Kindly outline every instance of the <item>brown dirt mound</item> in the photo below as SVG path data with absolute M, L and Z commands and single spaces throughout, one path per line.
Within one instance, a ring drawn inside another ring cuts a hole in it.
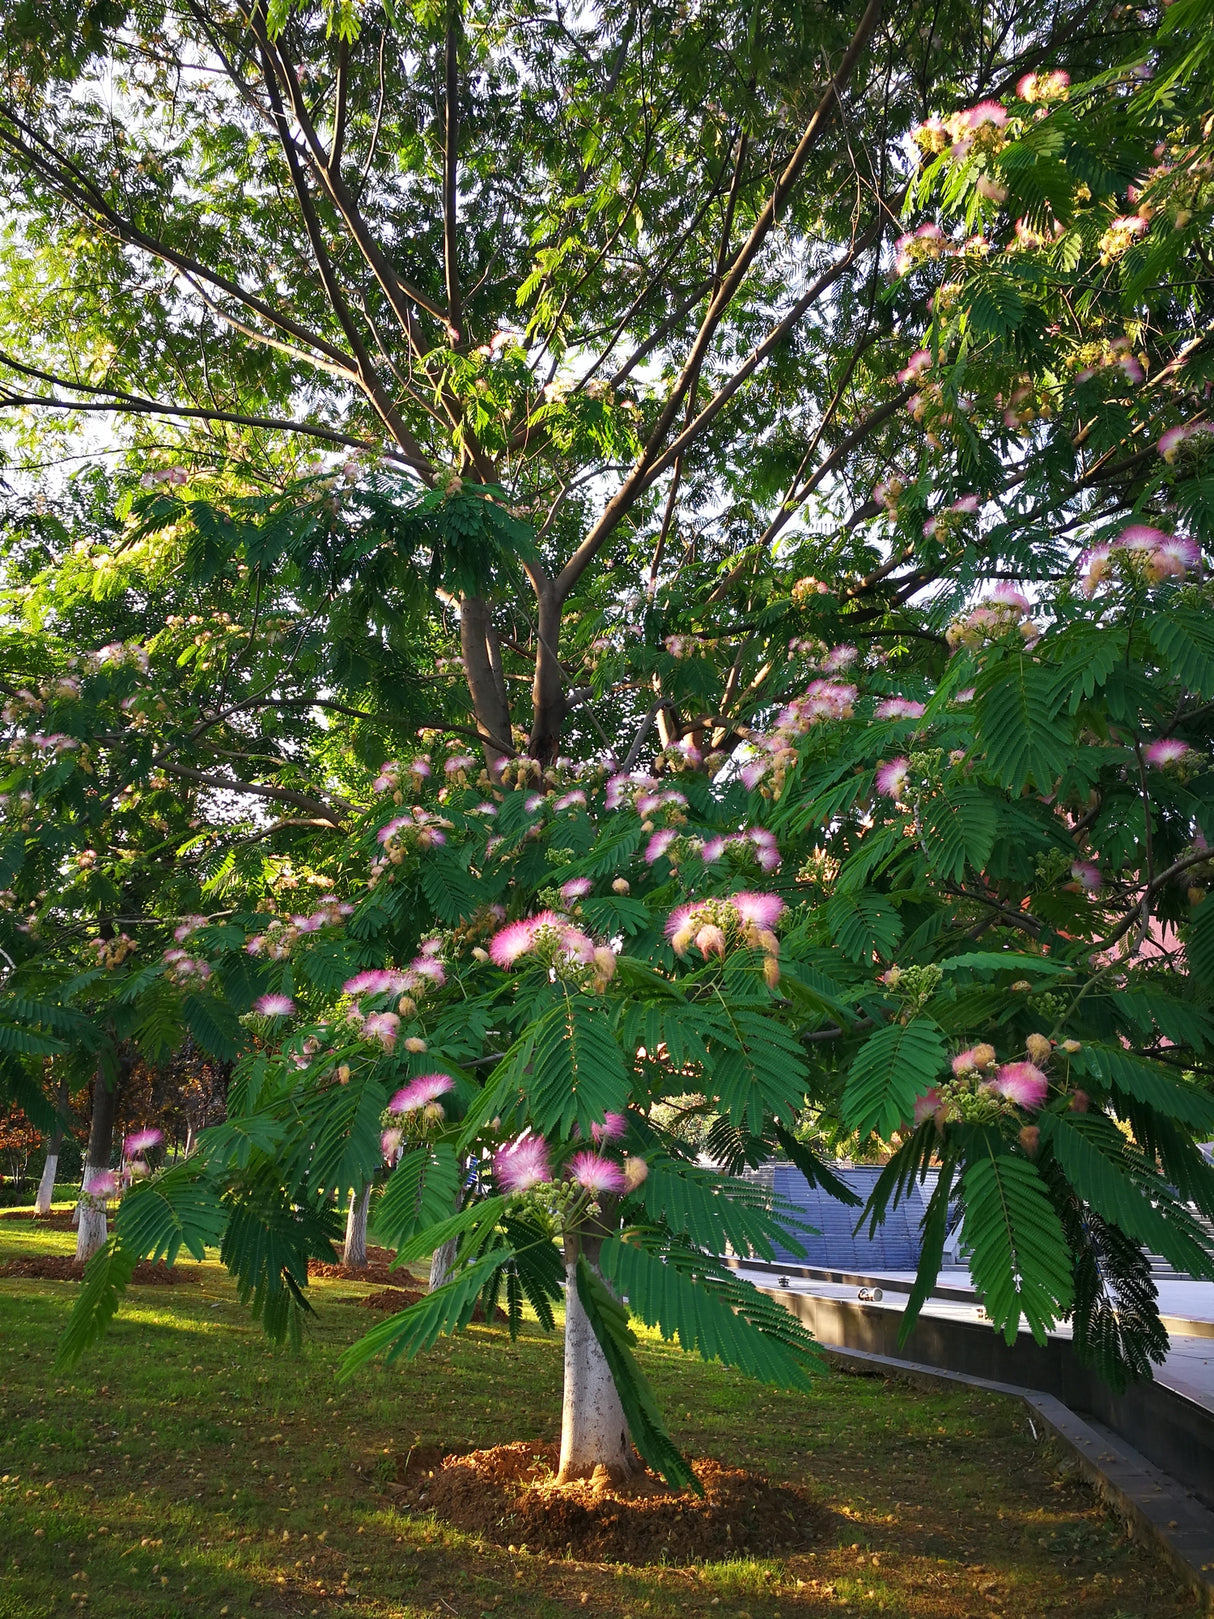
M 361 1307 L 381 1311 L 399 1311 L 419 1301 L 424 1296 L 420 1291 L 397 1288 L 387 1288 L 367 1295 L 359 1301 Z
M 308 1273 L 311 1278 L 358 1281 L 380 1285 L 390 1284 L 399 1285 L 407 1273 L 398 1268 L 394 1270 L 391 1265 L 392 1253 L 384 1248 L 368 1247 L 368 1264 L 363 1267 L 350 1267 L 339 1264 L 310 1260 L 308 1264 Z
M 55 1212 L 45 1215 L 32 1214 L 27 1210 L 11 1210 L 0 1212 L 0 1219 L 25 1221 L 40 1229 L 68 1230 L 73 1228 L 73 1212 Z
M 365 1296 L 357 1302 L 362 1307 L 388 1312 L 399 1311 L 417 1302 L 427 1295 L 418 1290 L 395 1288 L 387 1288 Z M 508 1324 L 508 1317 L 500 1307 L 495 1307 L 493 1324 Z M 484 1317 L 479 1301 L 473 1312 L 472 1321 L 483 1322 Z
M 69 1256 L 26 1256 L 0 1263 L 0 1278 L 72 1280 L 81 1280 L 84 1274 L 84 1264 Z M 136 1263 L 131 1282 L 138 1285 L 172 1285 L 198 1281 L 198 1275 L 193 1271 L 144 1260 Z
M 832 1516 L 802 1488 L 772 1482 L 763 1475 L 725 1467 L 710 1458 L 691 1463 L 705 1494 L 674 1491 L 647 1472 L 622 1486 L 587 1481 L 558 1487 L 552 1481 L 558 1458 L 557 1447 L 522 1442 L 464 1454 L 443 1454 L 435 1448 L 416 1448 L 398 1463 L 398 1482 L 391 1490 L 403 1508 L 434 1513 L 445 1522 L 499 1544 L 522 1544 L 535 1551 L 566 1552 L 585 1561 L 685 1564 L 694 1560 L 801 1553 L 827 1542 L 832 1530 Z

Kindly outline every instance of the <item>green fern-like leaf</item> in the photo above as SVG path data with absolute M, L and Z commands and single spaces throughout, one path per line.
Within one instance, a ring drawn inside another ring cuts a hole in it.
M 1108 1222 L 1120 1228 L 1128 1238 L 1164 1255 L 1180 1272 L 1214 1280 L 1214 1258 L 1202 1238 L 1201 1227 L 1174 1197 L 1153 1168 L 1131 1150 L 1111 1120 L 1102 1115 L 1042 1115 L 1042 1135 L 1052 1149 L 1065 1176 L 1080 1197 Z
M 76 1364 L 87 1349 L 103 1337 L 120 1304 L 137 1262 L 137 1254 L 125 1248 L 117 1236 L 112 1236 L 87 1262 L 82 1288 L 59 1342 L 55 1364 L 55 1370 L 67 1370 Z
M 531 1073 L 525 1081 L 535 1127 L 542 1132 L 569 1135 L 575 1123 L 584 1135 L 610 1111 L 624 1111 L 628 1101 L 629 1079 L 619 1045 L 605 1016 L 583 1000 L 568 996 L 542 1016 L 535 1030 Z
M 1201 1132 L 1204 1140 L 1214 1133 L 1214 1098 L 1196 1086 L 1174 1077 L 1160 1065 L 1139 1058 L 1117 1046 L 1103 1046 L 1090 1042 L 1071 1060 L 1079 1073 L 1093 1075 L 1110 1088 L 1115 1104 L 1120 1096 L 1129 1096 Z
M 931 857 L 933 874 L 944 881 L 960 882 L 967 866 L 980 870 L 988 860 L 994 843 L 998 823 L 995 803 L 979 787 L 951 787 L 922 805 L 921 818 L 924 839 Z
M 809 1371 L 819 1365 L 815 1340 L 789 1311 L 710 1256 L 668 1241 L 654 1233 L 632 1232 L 626 1239 L 604 1244 L 600 1265 L 640 1319 L 659 1328 L 667 1339 L 677 1337 L 683 1348 L 707 1360 L 717 1360 L 763 1382 L 789 1388 L 807 1388 Z
M 1208 615 L 1185 607 L 1173 606 L 1165 613 L 1156 614 L 1149 622 L 1149 634 L 1168 671 L 1190 692 L 1207 700 L 1214 698 L 1214 628 Z
M 692 1245 L 710 1252 L 721 1252 L 726 1242 L 735 1253 L 773 1260 L 777 1246 L 800 1252 L 791 1228 L 801 1225 L 791 1210 L 773 1209 L 771 1196 L 763 1187 L 738 1179 L 726 1179 L 716 1172 L 656 1155 L 649 1162 L 649 1173 L 638 1194 L 650 1216 L 666 1225 L 675 1237 L 686 1237 Z
M 1017 793 L 1030 781 L 1042 792 L 1048 792 L 1070 763 L 1071 741 L 1067 728 L 1056 718 L 1059 699 L 1054 672 L 1022 655 L 996 662 L 981 690 L 977 710 L 977 733 L 985 754 L 987 768 L 1001 787 Z
M 183 1246 L 197 1262 L 204 1261 L 206 1248 L 220 1243 L 226 1219 L 219 1188 L 214 1183 L 208 1165 L 192 1158 L 161 1173 L 152 1180 L 137 1186 L 121 1201 L 115 1220 L 115 1229 L 125 1248 L 138 1257 L 174 1263 Z
M 971 1270 L 989 1316 L 1009 1344 L 1015 1342 L 1022 1312 L 1036 1340 L 1044 1343 L 1049 1328 L 1070 1308 L 1073 1292 L 1070 1257 L 1061 1223 L 1035 1167 L 1003 1150 L 997 1140 L 983 1136 L 982 1155 L 970 1163 L 963 1176 L 964 1234 L 971 1253 Z
M 417 1147 L 406 1153 L 392 1172 L 375 1210 L 374 1223 L 376 1235 L 387 1246 L 398 1249 L 421 1231 L 429 1229 L 452 1215 L 456 1208 L 461 1184 L 460 1163 L 453 1149 L 445 1142 L 431 1147 Z
M 937 1026 L 926 1018 L 914 1018 L 907 1025 L 891 1024 L 870 1035 L 853 1061 L 843 1094 L 842 1113 L 847 1128 L 866 1135 L 874 1130 L 887 1139 L 912 1115 L 916 1099 L 930 1089 L 947 1060 L 947 1051 Z
M 340 1362 L 338 1376 L 345 1381 L 361 1366 L 380 1354 L 388 1365 L 403 1356 L 408 1360 L 431 1348 L 441 1335 L 459 1330 L 470 1320 L 478 1298 L 492 1273 L 509 1259 L 509 1250 L 504 1247 L 459 1270 L 453 1279 L 403 1311 L 387 1318 L 349 1348 Z

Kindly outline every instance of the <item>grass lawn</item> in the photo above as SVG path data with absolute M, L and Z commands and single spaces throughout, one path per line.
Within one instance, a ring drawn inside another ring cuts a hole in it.
M 588 1615 L 757 1619 L 885 1613 L 935 1619 L 1075 1613 L 1086 1619 L 1167 1619 L 1194 1611 L 1192 1601 L 1151 1551 L 1135 1545 L 1034 1436 L 1014 1402 L 962 1392 L 941 1395 L 825 1371 L 808 1395 L 773 1392 L 649 1339 L 641 1356 L 682 1447 L 805 1485 L 835 1514 L 837 1533 L 810 1556 L 637 1569 L 510 1552 L 396 1510 L 383 1486 L 395 1477 L 396 1458 L 415 1444 L 486 1445 L 558 1434 L 561 1344 L 532 1331 L 512 1347 L 504 1329 L 480 1327 L 409 1365 L 368 1369 L 344 1386 L 333 1375 L 340 1351 L 381 1317 L 358 1305 L 367 1288 L 339 1280 L 314 1286 L 317 1320 L 301 1358 L 272 1348 L 240 1308 L 223 1270 L 209 1262 L 187 1286 L 133 1288 L 106 1341 L 66 1377 L 52 1373 L 56 1340 L 77 1291 L 75 1283 L 0 1280 L 0 1619 L 38 1619 L 80 1611 L 101 1619 L 323 1615 L 324 1619 Z M 73 1235 L 0 1219 L 0 1257 L 73 1250 Z

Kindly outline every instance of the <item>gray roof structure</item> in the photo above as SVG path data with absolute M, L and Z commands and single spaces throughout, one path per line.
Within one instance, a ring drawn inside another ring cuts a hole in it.
M 862 1207 L 850 1207 L 809 1182 L 790 1162 L 774 1162 L 747 1173 L 747 1177 L 769 1187 L 778 1198 L 795 1208 L 798 1218 L 816 1230 L 795 1233 L 806 1254 L 802 1259 L 788 1249 L 777 1249 L 777 1258 L 795 1264 L 869 1272 L 914 1270 L 918 1264 L 922 1243 L 921 1223 L 937 1177 L 931 1172 L 922 1185 L 914 1183 L 906 1199 L 892 1209 L 870 1238 L 867 1224 L 855 1231 Z M 864 1165 L 847 1167 L 831 1165 L 834 1174 L 866 1203 L 881 1172 L 880 1166 Z

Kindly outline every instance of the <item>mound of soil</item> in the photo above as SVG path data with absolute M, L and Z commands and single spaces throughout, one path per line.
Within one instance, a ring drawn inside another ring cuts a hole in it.
M 365 1296 L 357 1302 L 361 1307 L 388 1312 L 396 1312 L 416 1303 L 426 1295 L 418 1290 L 395 1288 L 386 1288 Z M 500 1307 L 495 1307 L 493 1324 L 508 1324 L 508 1317 Z M 473 1312 L 472 1321 L 480 1323 L 484 1320 L 481 1304 L 478 1302 Z
M 78 1280 L 83 1278 L 85 1265 L 70 1256 L 25 1256 L 0 1263 L 0 1278 Z M 133 1285 L 175 1285 L 199 1280 L 196 1272 L 178 1267 L 167 1267 L 162 1263 L 143 1260 L 136 1264 L 132 1278 Z
M 416 1448 L 398 1462 L 398 1481 L 391 1491 L 406 1510 L 431 1511 L 444 1521 L 493 1542 L 570 1555 L 584 1561 L 685 1564 L 697 1559 L 722 1559 L 738 1554 L 761 1556 L 804 1552 L 829 1541 L 833 1517 L 802 1488 L 775 1483 L 760 1474 L 728 1468 L 709 1458 L 691 1463 L 704 1494 L 674 1491 L 646 1471 L 621 1486 L 592 1479 L 558 1487 L 553 1481 L 558 1459 L 558 1447 L 522 1442 L 463 1454 L 443 1454 L 436 1448 Z
M 399 1285 L 406 1273 L 399 1269 L 393 1270 L 391 1265 L 392 1253 L 388 1250 L 372 1246 L 368 1248 L 368 1264 L 362 1267 L 354 1267 L 312 1260 L 308 1261 L 308 1274 L 310 1278 L 357 1281 L 380 1285 L 391 1284 Z
M 419 1301 L 424 1296 L 420 1291 L 397 1288 L 386 1288 L 367 1295 L 358 1302 L 362 1307 L 378 1311 L 393 1312 L 399 1311 Z

